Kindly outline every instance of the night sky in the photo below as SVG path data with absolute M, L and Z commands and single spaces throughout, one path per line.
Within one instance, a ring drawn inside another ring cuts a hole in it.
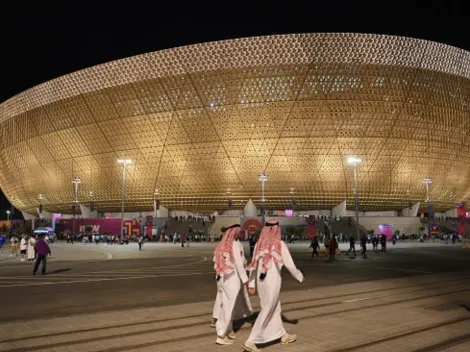
M 211 3 L 206 1 L 189 2 L 190 6 L 181 1 L 151 1 L 153 5 L 139 6 L 138 1 L 36 1 L 0 0 L 0 103 L 20 92 L 43 82 L 74 71 L 113 60 L 157 50 L 208 41 L 260 35 L 313 32 L 357 32 L 400 35 L 432 40 L 470 50 L 470 5 L 464 5 L 467 1 L 389 1 L 378 1 L 372 2 L 321 0 L 292 1 L 220 1 Z M 11 206 L 0 191 L 0 219 L 6 218 L 5 211 Z

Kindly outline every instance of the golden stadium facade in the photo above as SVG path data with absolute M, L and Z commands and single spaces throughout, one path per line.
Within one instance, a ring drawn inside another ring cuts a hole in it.
M 466 201 L 470 195 L 470 53 L 444 44 L 402 37 L 358 34 L 296 34 L 248 38 L 206 43 L 149 53 L 88 68 L 47 82 L 15 96 L 0 105 L 1 158 L 0 187 L 16 208 L 33 214 L 41 201 L 45 211 L 70 213 L 73 197 L 72 177 L 81 177 L 78 199 L 84 205 L 92 200 L 100 211 L 121 211 L 122 167 L 115 162 L 120 157 L 134 162 L 128 166 L 126 211 L 152 210 L 156 188 L 161 205 L 173 209 L 204 211 L 227 209 L 228 198 L 233 199 L 233 208 L 242 208 L 250 197 L 258 204 L 261 197 L 260 173 L 265 171 L 269 178 L 266 187 L 267 209 L 290 208 L 293 196 L 299 209 L 329 209 L 345 199 L 353 206 L 353 171 L 346 161 L 348 154 L 360 155 L 363 161 L 358 168 L 360 206 L 362 210 L 397 210 L 426 199 L 423 177 L 431 177 L 430 198 L 436 210 L 450 209 L 457 201 Z

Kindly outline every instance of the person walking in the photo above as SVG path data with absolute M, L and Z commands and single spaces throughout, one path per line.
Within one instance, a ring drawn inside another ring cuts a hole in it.
M 26 254 L 28 245 L 28 241 L 27 240 L 26 235 L 23 235 L 20 242 L 20 251 L 21 261 L 25 261 Z
M 255 235 L 251 235 L 249 239 L 250 255 L 251 259 L 253 256 L 254 250 L 256 243 L 256 239 Z
M 229 227 L 221 241 L 216 247 L 214 253 L 214 267 L 216 274 L 217 287 L 220 303 L 217 320 L 215 325 L 217 334 L 216 344 L 223 345 L 228 345 L 233 344 L 233 340 L 236 336 L 233 330 L 233 321 L 236 305 L 240 295 L 242 300 L 246 297 L 244 293 L 245 289 L 243 285 L 247 285 L 249 280 L 244 267 L 244 258 L 242 244 L 236 240 L 241 225 L 236 224 Z M 248 299 L 248 305 L 250 309 L 249 316 L 253 313 Z
M 349 241 L 350 246 L 348 252 L 348 256 L 352 249 L 353 253 L 354 257 L 353 256 L 354 260 L 356 258 L 355 245 L 355 240 L 354 236 L 350 236 Z
M 366 250 L 367 242 L 367 238 L 365 234 L 361 236 L 361 256 L 363 259 L 367 259 Z
M 0 251 L 3 252 L 4 250 L 5 241 L 5 237 L 4 236 L 0 234 Z
M 382 234 L 380 241 L 381 245 L 381 252 L 386 252 L 386 239 L 387 241 L 385 234 Z
M 47 255 L 51 255 L 51 251 L 49 246 L 45 240 L 44 235 L 40 235 L 40 237 L 36 244 L 37 256 L 33 271 L 33 275 L 36 275 L 36 273 L 40 263 L 42 262 L 42 275 L 46 275 L 47 274 L 46 270 L 47 262 Z
M 335 235 L 332 235 L 331 237 L 329 249 L 329 258 L 330 260 L 334 260 L 335 258 L 336 252 L 338 248 L 338 243 Z
M 32 235 L 29 240 L 28 243 L 28 247 L 27 251 L 28 257 L 28 261 L 34 261 L 34 260 L 36 257 L 36 247 L 35 249 L 36 244 L 36 240 L 35 235 Z
M 11 255 L 9 256 L 17 256 L 18 246 L 18 237 L 15 235 L 13 235 L 10 240 L 11 251 Z
M 315 235 L 312 239 L 311 243 L 310 248 L 312 248 L 312 258 L 314 258 L 315 253 L 318 258 L 319 256 L 318 250 L 320 246 L 319 247 L 318 237 Z
M 139 236 L 138 239 L 139 251 L 140 251 L 142 250 L 143 240 L 142 236 Z
M 303 282 L 304 276 L 302 272 L 296 268 L 288 248 L 284 241 L 281 240 L 281 230 L 278 222 L 268 222 L 263 229 L 255 249 L 254 255 L 252 261 L 248 267 L 250 272 L 249 291 L 252 295 L 256 293 L 255 285 L 261 302 L 261 310 L 258 316 L 250 334 L 243 347 L 246 351 L 253 352 L 260 352 L 255 344 L 262 344 L 281 339 L 281 344 L 285 345 L 296 341 L 297 335 L 292 335 L 287 333 L 283 325 L 282 320 L 280 298 L 280 291 L 282 282 L 281 273 L 282 266 L 285 266 L 294 278 L 299 282 Z

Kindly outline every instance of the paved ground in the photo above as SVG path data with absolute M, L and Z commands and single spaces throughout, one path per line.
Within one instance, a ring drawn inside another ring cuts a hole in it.
M 48 277 L 31 277 L 32 265 L 0 253 L 0 297 L 3 303 L 0 319 L 0 350 L 19 351 L 210 351 L 214 350 L 239 351 L 249 329 L 244 326 L 235 345 L 227 348 L 216 347 L 213 343 L 215 333 L 207 325 L 215 292 L 212 264 L 213 244 L 193 244 L 189 249 L 171 244 L 146 244 L 144 251 L 139 252 L 136 246 L 72 245 L 60 243 L 52 247 L 54 258 L 49 261 Z M 298 284 L 285 272 L 283 284 L 283 310 L 289 319 L 300 319 L 296 326 L 285 325 L 299 334 L 299 340 L 290 351 L 367 351 L 388 350 L 415 351 L 447 351 L 470 350 L 468 330 L 470 321 L 469 279 L 470 250 L 462 249 L 461 245 L 422 244 L 412 243 L 397 245 L 384 254 L 369 253 L 369 260 L 351 260 L 342 254 L 336 262 L 327 262 L 325 258 L 311 259 L 307 243 L 289 244 L 298 267 L 304 270 L 307 279 L 303 285 Z M 277 345 L 268 349 L 277 350 Z

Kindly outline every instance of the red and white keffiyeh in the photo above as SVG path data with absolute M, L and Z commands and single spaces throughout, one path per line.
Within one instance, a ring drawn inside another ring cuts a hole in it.
M 271 266 L 273 261 L 279 268 L 283 267 L 281 237 L 281 230 L 278 222 L 267 222 L 262 230 L 253 255 L 252 261 L 248 267 L 249 272 L 255 270 L 259 259 L 262 259 L 262 271 L 265 273 Z
M 229 274 L 235 270 L 234 260 L 233 253 L 233 243 L 236 237 L 239 232 L 240 225 L 236 224 L 229 227 L 226 231 L 222 239 L 218 244 L 215 249 L 213 261 L 214 261 L 214 268 L 216 272 L 217 276 L 222 277 Z

